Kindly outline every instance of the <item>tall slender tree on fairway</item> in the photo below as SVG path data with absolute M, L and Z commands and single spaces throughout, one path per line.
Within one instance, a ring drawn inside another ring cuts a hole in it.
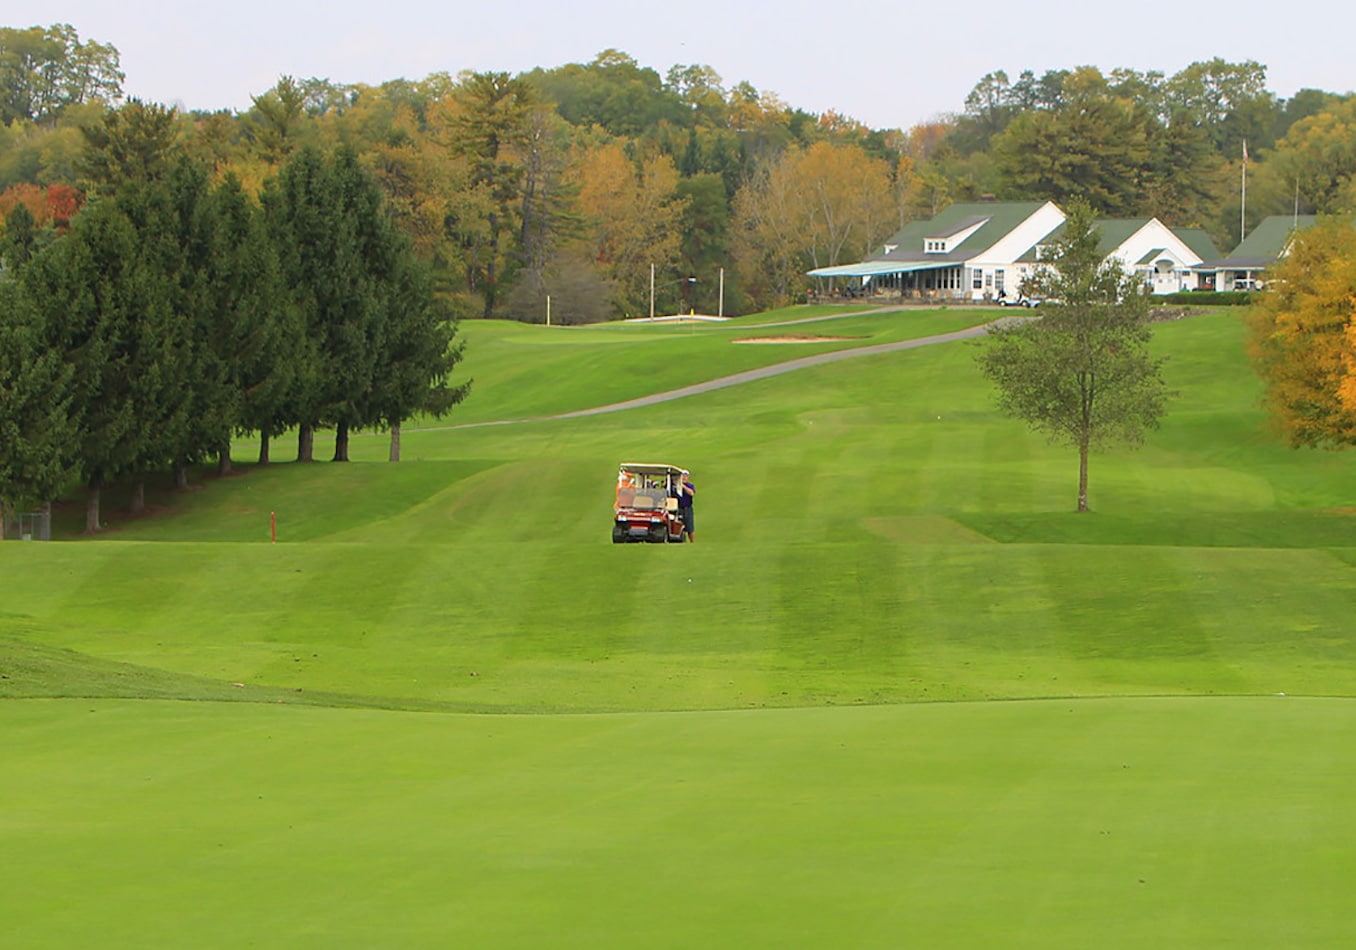
M 241 434 L 260 434 L 259 464 L 268 464 L 270 440 L 282 434 L 290 423 L 287 411 L 289 396 L 295 390 L 305 390 L 315 363 L 311 342 L 305 335 L 298 307 L 284 294 L 278 264 L 264 224 L 262 211 L 246 194 L 238 179 L 228 175 L 213 191 L 211 198 L 214 224 L 210 262 L 211 297 L 219 314 L 219 338 L 230 355 L 228 367 L 237 401 L 236 430 Z M 218 474 L 226 474 L 231 469 L 229 433 L 218 449 Z
M 294 422 L 299 426 L 298 461 L 312 461 L 314 430 L 329 423 L 336 426 L 336 460 L 346 460 L 348 431 L 367 422 L 356 399 L 370 390 L 376 365 L 378 309 L 374 273 L 389 266 L 376 235 L 390 230 L 380 210 L 380 195 L 351 152 L 341 152 L 332 158 L 307 146 L 294 153 L 275 180 L 270 181 L 263 196 L 272 241 L 281 262 L 283 281 L 300 310 L 307 335 L 315 347 L 313 385 L 297 393 Z
M 71 450 L 72 428 L 71 412 L 73 369 L 60 351 L 48 348 L 37 310 L 31 306 L 20 283 L 0 280 L 0 540 L 4 537 L 7 515 L 25 503 L 45 507 L 65 489 L 74 476 L 74 457 Z
M 129 355 L 137 392 L 136 415 L 144 445 L 137 471 L 126 473 L 134 477 L 131 509 L 135 513 L 144 509 L 144 477 L 152 471 L 172 467 L 177 487 L 187 486 L 187 466 L 218 445 L 222 429 L 229 434 L 234 402 L 226 381 L 224 349 L 213 331 L 217 313 L 207 280 L 211 254 L 212 225 L 208 203 L 209 186 L 205 168 L 185 159 L 177 159 L 161 179 L 126 183 L 113 200 L 135 228 L 138 254 L 155 292 L 136 324 L 140 343 Z
M 372 399 L 378 422 L 386 426 L 390 434 L 389 461 L 400 461 L 401 423 L 420 412 L 437 418 L 446 414 L 468 394 L 471 383 L 451 384 L 450 374 L 463 355 L 462 342 L 455 342 L 456 325 L 444 317 L 434 295 L 428 270 L 409 254 L 405 254 L 389 285 L 393 297 L 383 326 L 379 362 Z
M 163 316 L 165 298 L 154 274 L 145 266 L 135 227 L 113 201 L 100 201 L 76 217 L 70 232 L 39 254 L 20 274 L 44 331 L 44 347 L 62 354 L 73 370 L 74 389 L 70 415 L 73 432 L 71 442 L 78 473 L 87 486 L 86 531 L 99 531 L 101 490 L 109 483 L 135 470 L 145 456 L 147 435 L 138 418 L 139 401 L 158 380 L 136 378 L 147 362 L 142 359 L 144 345 L 159 345 L 145 331 L 147 314 L 153 310 Z
M 451 338 L 437 323 L 430 285 L 414 265 L 411 243 L 394 227 L 374 178 L 360 167 L 355 153 L 342 149 L 329 158 L 312 148 L 299 149 L 263 194 L 272 240 L 282 263 L 282 279 L 303 317 L 307 337 L 315 344 L 313 384 L 300 391 L 295 420 L 301 426 L 298 460 L 312 458 L 309 434 L 320 424 L 336 426 L 334 461 L 347 461 L 350 431 L 380 424 L 397 424 L 411 412 L 438 407 L 430 387 L 439 388 L 457 353 L 447 348 Z M 404 379 L 407 372 L 418 378 L 423 392 L 412 401 L 393 377 Z
M 978 360 L 981 371 L 997 386 L 1000 410 L 1049 435 L 1054 442 L 1076 446 L 1079 457 L 1077 512 L 1088 511 L 1088 462 L 1090 451 L 1113 443 L 1140 443 L 1148 429 L 1157 428 L 1170 394 L 1161 375 L 1162 360 L 1149 355 L 1148 300 L 1138 282 L 1125 274 L 1116 260 L 1102 261 L 1091 208 L 1081 202 L 1071 210 L 1062 238 L 1057 241 L 1050 264 L 1031 281 L 1027 292 L 1058 302 L 1041 308 L 1040 319 L 1018 321 L 992 328 Z

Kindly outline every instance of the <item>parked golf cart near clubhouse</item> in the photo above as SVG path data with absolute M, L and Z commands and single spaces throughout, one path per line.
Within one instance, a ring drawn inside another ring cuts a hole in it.
M 651 543 L 679 543 L 683 541 L 684 524 L 678 510 L 678 495 L 685 469 L 664 463 L 621 463 L 618 473 L 612 539 L 614 543 L 646 542 Z

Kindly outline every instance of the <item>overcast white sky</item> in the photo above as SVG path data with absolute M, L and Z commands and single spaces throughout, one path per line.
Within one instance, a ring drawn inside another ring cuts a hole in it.
M 296 0 L 234 0 L 223 5 L 161 0 L 2 0 L 0 25 L 15 27 L 71 23 L 83 39 L 111 43 L 120 51 L 127 95 L 193 109 L 245 108 L 282 75 L 375 85 L 394 78 L 420 79 L 435 72 L 500 70 L 512 73 L 590 60 L 603 49 L 616 48 L 663 75 L 672 64 L 705 64 L 715 69 L 729 87 L 742 80 L 815 114 L 834 109 L 876 128 L 908 127 L 940 113 L 961 111 L 967 91 L 987 72 L 1004 68 L 1014 80 L 1019 72 L 1089 65 L 1175 72 L 1192 62 L 1219 56 L 1230 61 L 1257 60 L 1268 67 L 1268 88 L 1284 98 L 1307 86 L 1343 93 L 1356 89 L 1356 63 L 1350 52 L 1356 17 L 1348 0 L 1195 0 L 1185 3 L 1083 5 L 1069 0 L 972 0 L 965 4 L 885 0 L 687 0 L 660 4 L 634 0 L 373 0 L 321 3 Z

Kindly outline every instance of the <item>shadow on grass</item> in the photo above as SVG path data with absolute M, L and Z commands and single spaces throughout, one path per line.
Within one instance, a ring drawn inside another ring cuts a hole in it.
M 1190 513 L 1138 511 L 1128 514 L 1053 512 L 1009 514 L 959 514 L 953 518 L 973 531 L 1001 543 L 1127 545 L 1190 547 L 1285 548 L 1299 549 L 1356 547 L 1356 512 L 1344 510 L 1275 510 L 1271 511 Z

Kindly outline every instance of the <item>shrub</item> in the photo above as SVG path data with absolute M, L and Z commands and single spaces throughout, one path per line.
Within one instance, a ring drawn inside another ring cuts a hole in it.
M 1189 291 L 1165 295 L 1155 298 L 1155 302 L 1184 305 L 1221 306 L 1243 306 L 1252 303 L 1255 293 L 1246 291 Z

